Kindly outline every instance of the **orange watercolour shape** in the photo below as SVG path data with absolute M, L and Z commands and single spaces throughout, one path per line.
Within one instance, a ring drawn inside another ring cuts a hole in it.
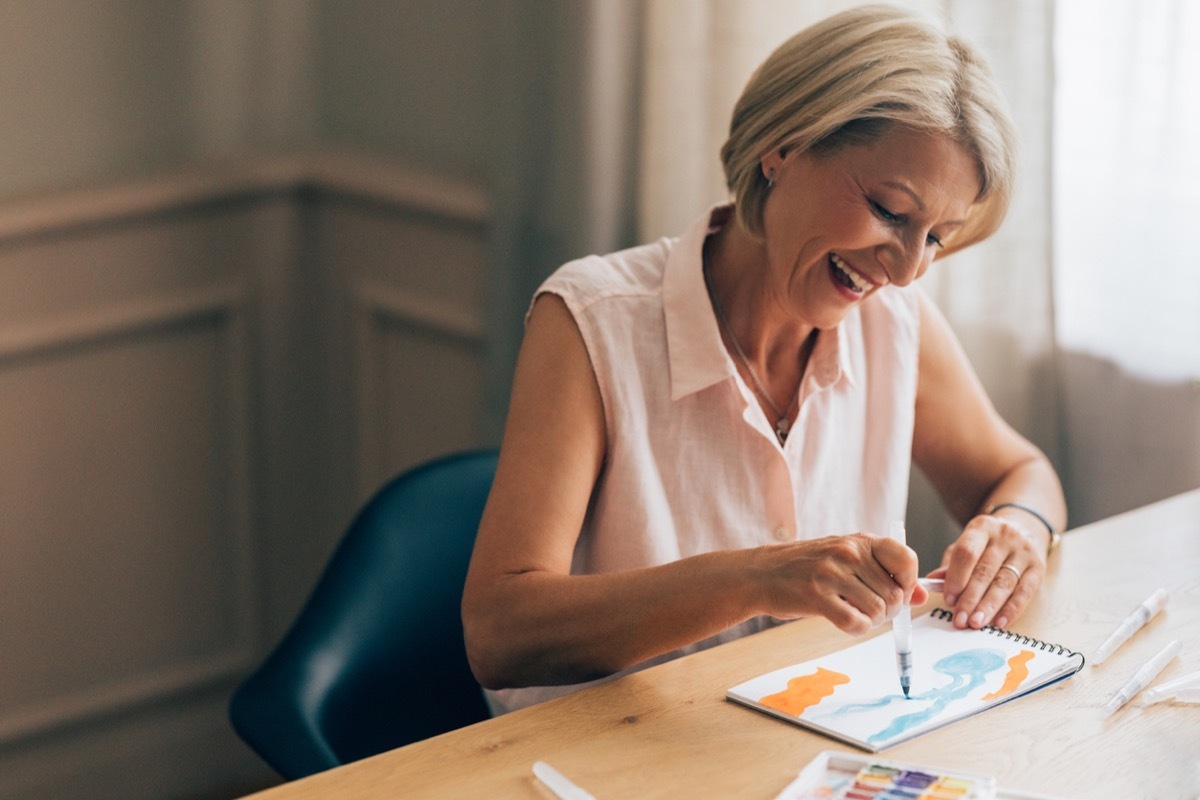
M 780 692 L 762 697 L 759 702 L 765 706 L 798 717 L 808 708 L 817 704 L 825 698 L 833 694 L 836 686 L 850 682 L 850 678 L 843 674 L 818 667 L 816 672 L 810 675 L 796 677 L 789 680 L 787 689 Z
M 1031 651 L 1023 650 L 1008 659 L 1009 670 L 1001 687 L 997 690 L 984 696 L 983 700 L 995 699 L 1011 692 L 1019 686 L 1029 676 L 1028 662 L 1036 655 Z

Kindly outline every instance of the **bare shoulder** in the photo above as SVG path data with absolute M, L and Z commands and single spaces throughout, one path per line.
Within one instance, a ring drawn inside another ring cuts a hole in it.
M 564 419 L 578 425 L 584 417 L 599 414 L 592 422 L 603 422 L 603 412 L 598 385 L 580 329 L 564 300 L 556 294 L 544 293 L 537 298 L 530 314 L 515 373 L 509 425 L 514 424 L 513 413 L 535 411 L 540 425 L 553 425 Z
M 514 377 L 509 412 L 496 476 L 477 540 L 477 559 L 496 571 L 507 573 L 529 570 L 569 571 L 571 554 L 605 455 L 605 420 L 600 395 L 584 342 L 570 311 L 561 297 L 547 293 L 537 299 L 529 318 Z

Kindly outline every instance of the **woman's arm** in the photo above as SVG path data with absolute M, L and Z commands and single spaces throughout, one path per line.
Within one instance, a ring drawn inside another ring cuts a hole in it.
M 1050 532 L 1033 514 L 1011 506 L 987 515 L 987 510 L 1000 503 L 1019 503 L 1035 510 L 1060 532 L 1066 525 L 1066 508 L 1057 474 L 1042 452 L 1012 429 L 995 411 L 944 317 L 927 297 L 919 293 L 921 306 L 920 368 L 913 447 L 914 459 L 937 490 L 947 508 L 965 525 L 963 533 L 947 550 L 937 574 L 946 577 L 945 600 L 954 608 L 957 627 L 1007 626 L 1021 614 L 1044 579 Z
M 605 420 L 600 394 L 579 330 L 561 298 L 545 294 L 535 303 L 518 360 L 510 410 L 495 481 L 484 513 L 464 591 L 463 612 L 468 654 L 477 679 L 488 688 L 573 683 L 602 676 L 712 635 L 760 613 L 786 618 L 820 613 L 845 630 L 859 633 L 884 622 L 905 597 L 923 601 L 924 591 L 916 586 L 916 560 L 911 551 L 885 539 L 860 535 L 741 550 L 715 552 L 643 569 L 584 576 L 570 576 L 573 552 L 605 455 Z

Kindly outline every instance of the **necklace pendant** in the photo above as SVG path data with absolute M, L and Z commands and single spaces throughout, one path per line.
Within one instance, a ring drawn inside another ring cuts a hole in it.
M 780 419 L 775 423 L 774 428 L 777 437 L 781 445 L 785 443 L 790 429 L 790 421 L 785 417 Z

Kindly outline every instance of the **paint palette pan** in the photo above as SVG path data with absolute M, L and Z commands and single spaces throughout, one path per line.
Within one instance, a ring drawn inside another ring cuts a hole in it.
M 995 782 L 992 777 L 834 751 L 824 751 L 809 763 L 796 779 L 777 796 L 776 800 L 993 800 L 997 798 Z

